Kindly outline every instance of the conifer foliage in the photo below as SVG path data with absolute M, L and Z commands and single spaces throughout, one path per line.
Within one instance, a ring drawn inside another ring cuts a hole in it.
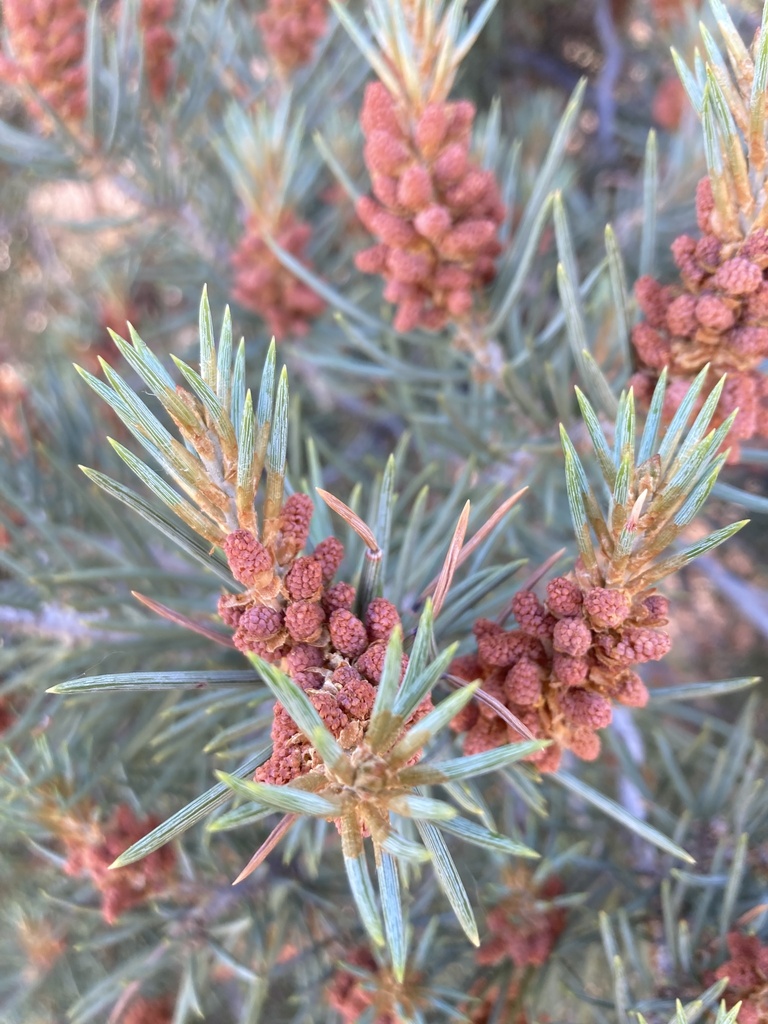
M 440 0 L 122 0 L 3 3 L 0 75 L 0 866 L 0 1018 L 1 1024 L 433 1024 L 573 1024 L 759 1024 L 768 1020 L 768 807 L 762 665 L 765 644 L 766 382 L 768 12 L 712 0 L 699 27 L 674 4 L 546 5 Z M 675 67 L 693 111 L 655 116 Z

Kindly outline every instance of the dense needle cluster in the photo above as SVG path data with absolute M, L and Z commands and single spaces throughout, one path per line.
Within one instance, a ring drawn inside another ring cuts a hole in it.
M 755 229 L 742 240 L 727 240 L 718 233 L 718 218 L 709 177 L 699 183 L 696 206 L 701 238 L 681 235 L 674 242 L 671 250 L 680 273 L 680 282 L 665 286 L 649 276 L 638 279 L 635 292 L 645 319 L 633 329 L 632 339 L 642 367 L 632 380 L 638 395 L 647 405 L 661 369 L 667 366 L 671 381 L 667 392 L 666 416 L 670 419 L 692 377 L 709 363 L 709 390 L 721 375 L 728 375 L 716 416 L 719 423 L 735 410 L 739 409 L 731 437 L 742 440 L 768 436 L 768 378 L 759 366 L 768 354 L 768 235 L 764 228 Z M 739 450 L 734 445 L 731 457 L 736 458 Z
M 326 304 L 317 294 L 282 265 L 264 240 L 264 225 L 261 216 L 253 214 L 247 220 L 244 232 L 231 258 L 234 273 L 233 296 L 243 307 L 257 314 L 265 320 L 270 331 L 278 339 L 306 336 L 313 320 L 322 314 Z M 289 210 L 282 210 L 271 232 L 275 241 L 280 247 L 303 264 L 309 266 L 306 249 L 311 236 L 311 227 Z

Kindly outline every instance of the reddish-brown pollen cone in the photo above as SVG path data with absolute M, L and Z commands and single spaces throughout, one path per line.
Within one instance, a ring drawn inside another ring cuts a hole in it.
M 592 633 L 588 625 L 580 618 L 563 618 L 556 623 L 553 633 L 553 645 L 556 651 L 575 657 L 583 656 L 587 653 L 592 645 Z
M 574 581 L 565 577 L 556 577 L 547 584 L 547 604 L 554 614 L 560 616 L 572 616 L 576 614 L 581 606 L 583 598 L 582 591 Z
M 381 640 L 388 641 L 394 629 L 401 625 L 399 613 L 393 604 L 384 598 L 376 598 L 371 601 L 366 610 L 365 623 L 371 641 Z
M 721 965 L 714 973 L 714 979 L 729 978 L 729 983 L 725 995 L 726 1004 L 730 1010 L 740 1000 L 742 1004 L 738 1017 L 740 1024 L 764 1024 L 768 1017 L 768 946 L 762 944 L 756 936 L 748 936 L 734 931 L 728 934 L 727 939 L 730 959 Z
M 339 1015 L 344 1024 L 356 1024 L 373 1005 L 374 994 L 362 985 L 358 975 L 340 966 L 334 973 L 325 991 L 325 998 L 328 1006 Z M 362 947 L 344 953 L 343 960 L 354 967 L 361 968 L 372 973 L 377 970 L 377 964 L 368 950 Z M 387 1016 L 387 1024 L 391 1021 Z
M 339 707 L 353 720 L 363 722 L 369 720 L 375 699 L 376 687 L 349 666 L 342 669 L 337 669 L 331 678 L 333 683 L 340 687 L 337 699 Z
M 477 293 L 495 277 L 495 260 L 501 250 L 497 235 L 505 214 L 494 175 L 478 167 L 469 155 L 474 107 L 465 101 L 429 104 L 419 115 L 399 108 L 383 84 L 377 82 L 367 85 L 360 119 L 366 139 L 364 157 L 371 176 L 375 198 L 366 197 L 358 202 L 357 213 L 367 229 L 378 239 L 378 244 L 357 254 L 356 263 L 360 271 L 385 277 L 385 298 L 398 306 L 393 326 L 401 332 L 414 329 L 441 330 L 448 322 L 466 319 L 472 311 Z
M 311 61 L 318 40 L 326 33 L 328 6 L 327 0 L 267 0 L 266 9 L 255 18 L 264 38 L 265 51 L 286 75 Z
M 644 707 L 648 702 L 650 695 L 641 678 L 635 672 L 628 671 L 620 677 L 619 684 L 614 696 L 617 702 L 623 705 L 631 707 Z
M 157 102 L 166 98 L 174 73 L 172 58 L 176 45 L 175 38 L 168 26 L 175 14 L 176 0 L 142 0 L 140 10 L 139 19 L 144 45 L 144 62 L 152 96 Z
M 285 625 L 291 637 L 296 641 L 302 643 L 312 643 L 320 639 L 325 619 L 325 614 L 320 604 L 307 601 L 298 601 L 287 606 L 285 614 Z
M 329 622 L 329 630 L 332 642 L 337 650 L 344 655 L 351 658 L 359 657 L 368 646 L 368 636 L 364 625 L 351 611 L 344 609 L 338 609 L 331 614 Z
M 569 688 L 560 698 L 561 706 L 567 718 L 575 724 L 593 729 L 605 728 L 611 721 L 612 717 L 611 706 L 607 699 L 596 693 L 582 688 Z
M 84 61 L 86 48 L 86 11 L 80 0 L 48 0 L 44 3 L 32 3 L 28 0 L 3 0 L 3 25 L 15 60 L 0 57 L 0 78 L 13 84 L 29 84 L 63 121 L 73 127 L 79 125 L 85 115 L 87 100 L 86 70 Z M 43 106 L 30 99 L 26 99 L 29 110 L 45 130 L 52 127 L 49 116 Z
M 387 644 L 383 641 L 374 641 L 356 661 L 356 667 L 361 674 L 374 684 L 378 684 L 381 678 L 387 649 Z M 401 682 L 408 663 L 407 655 L 403 654 L 401 665 Z
M 630 612 L 631 606 L 630 598 L 624 591 L 597 587 L 584 592 L 583 607 L 593 627 L 604 629 L 609 628 L 616 629 L 626 620 Z
M 280 610 L 266 606 L 254 605 L 245 611 L 240 619 L 240 628 L 250 633 L 254 640 L 267 640 L 273 637 L 283 629 L 283 616 Z
M 511 604 L 520 628 L 508 630 L 489 620 L 479 619 L 474 627 L 478 653 L 458 657 L 450 667 L 451 674 L 468 682 L 480 678 L 483 691 L 497 700 L 524 725 L 533 737 L 552 741 L 547 748 L 527 758 L 542 772 L 556 771 L 565 748 L 584 760 L 594 760 L 601 753 L 598 732 L 612 722 L 612 702 L 631 707 L 643 707 L 649 699 L 648 689 L 630 666 L 663 657 L 670 648 L 670 637 L 661 627 L 667 622 L 668 602 L 662 596 L 647 592 L 631 599 L 624 590 L 604 587 L 580 587 L 578 574 L 555 578 L 547 585 L 547 600 L 543 604 L 531 590 L 518 591 Z M 498 715 L 491 705 L 473 701 L 450 724 L 456 732 L 464 733 L 464 753 L 473 754 L 525 738 L 523 733 Z
M 311 498 L 307 495 L 302 493 L 294 493 L 287 498 L 281 510 L 280 521 L 280 529 L 278 545 L 280 552 L 280 564 L 288 564 L 306 545 L 309 535 L 310 524 L 314 510 L 314 505 Z
M 512 703 L 522 706 L 535 705 L 542 695 L 542 680 L 540 667 L 524 656 L 520 661 L 507 672 L 504 682 L 504 688 L 507 696 Z
M 175 1000 L 169 996 L 150 998 L 139 997 L 131 1002 L 128 1008 L 119 1020 L 119 1024 L 172 1024 L 174 1014 Z
M 313 556 L 321 565 L 323 581 L 327 584 L 332 580 L 342 563 L 344 556 L 344 545 L 334 537 L 330 536 L 319 543 L 314 549 Z
M 241 529 L 228 534 L 224 544 L 224 552 L 233 575 L 239 582 L 248 587 L 252 587 L 258 584 L 266 573 L 270 573 L 272 569 L 272 559 L 269 553 L 261 543 L 250 531 Z
M 521 871 L 516 879 L 518 884 L 513 891 L 488 913 L 486 920 L 488 932 L 476 954 L 477 962 L 482 965 L 495 965 L 509 960 L 518 967 L 540 967 L 547 962 L 566 923 L 566 912 L 560 907 L 540 908 L 540 903 L 560 895 L 563 891 L 563 886 L 559 879 L 549 878 L 537 888 L 533 887 L 530 874 Z
M 550 635 L 554 626 L 554 621 L 552 617 L 533 592 L 529 590 L 523 590 L 516 593 L 512 602 L 512 610 L 523 632 L 532 636 L 542 637 Z
M 231 259 L 234 272 L 233 297 L 245 308 L 257 314 L 265 320 L 271 333 L 279 340 L 292 337 L 301 337 L 307 334 L 314 319 L 321 315 L 325 308 L 325 303 L 319 296 L 284 267 L 266 244 L 260 219 L 252 215 L 246 223 L 244 233 Z M 276 243 L 305 266 L 310 267 L 305 251 L 311 236 L 311 226 L 302 222 L 290 211 L 284 211 L 278 223 L 271 232 Z
M 652 118 L 655 123 L 667 131 L 675 131 L 679 128 L 688 102 L 684 87 L 677 75 L 672 74 L 664 78 L 659 84 L 654 94 L 652 102 Z
M 108 823 L 97 833 L 91 829 L 73 830 L 64 839 L 67 852 L 66 872 L 72 875 L 89 875 L 94 886 L 101 894 L 103 915 L 108 924 L 113 924 L 124 911 L 140 904 L 167 890 L 173 879 L 176 863 L 176 853 L 171 845 L 164 846 L 135 863 L 119 869 L 109 870 L 110 866 L 117 857 L 161 822 L 159 818 L 138 819 L 128 805 L 120 805 Z
M 697 189 L 696 206 L 701 238 L 679 235 L 670 247 L 679 272 L 679 279 L 666 287 L 648 276 L 639 279 L 634 290 L 645 320 L 633 329 L 632 340 L 641 365 L 631 381 L 641 405 L 648 403 L 661 370 L 667 366 L 669 383 L 662 417 L 667 421 L 673 416 L 694 377 L 706 364 L 711 368 L 699 405 L 723 373 L 729 376 L 713 420 L 716 427 L 736 408 L 740 409 L 728 438 L 731 461 L 738 461 L 740 441 L 768 437 L 768 385 L 760 364 L 768 355 L 768 235 L 763 228 L 753 229 L 742 241 L 733 241 L 718 234 L 718 218 L 709 178 L 702 179 Z
M 329 588 L 326 592 L 323 598 L 323 605 L 330 619 L 333 612 L 340 609 L 351 610 L 356 598 L 356 592 L 353 586 L 344 582 L 340 582 Z
M 320 562 L 314 557 L 303 557 L 296 560 L 287 574 L 285 580 L 290 599 L 297 601 L 303 600 L 314 601 L 319 600 L 322 594 L 323 580 L 323 568 Z

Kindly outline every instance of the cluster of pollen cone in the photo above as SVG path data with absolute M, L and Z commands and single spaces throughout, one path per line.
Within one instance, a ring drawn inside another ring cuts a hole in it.
M 495 277 L 495 259 L 502 250 L 496 234 L 505 214 L 493 172 L 481 169 L 470 156 L 471 132 L 476 108 L 468 101 L 430 103 L 416 116 L 402 109 L 381 82 L 367 85 L 360 121 L 366 139 L 364 152 L 375 198 L 365 197 L 358 201 L 357 213 L 367 229 L 378 239 L 378 244 L 357 254 L 356 264 L 363 272 L 382 275 L 386 281 L 384 297 L 397 306 L 394 328 L 403 332 L 418 327 L 437 331 L 449 323 L 469 317 L 475 301 L 475 293 Z
M 259 315 L 266 323 L 270 332 L 279 340 L 307 335 L 314 319 L 323 313 L 326 304 L 316 293 L 285 268 L 264 240 L 264 225 L 260 216 L 253 214 L 246 221 L 243 234 L 231 257 L 233 272 L 233 298 L 245 308 Z M 311 225 L 301 220 L 291 209 L 283 209 L 269 232 L 279 247 L 303 264 L 309 266 L 306 250 L 312 234 Z
M 479 619 L 474 626 L 477 653 L 459 657 L 451 667 L 452 674 L 467 681 L 481 677 L 483 689 L 503 704 L 537 738 L 553 740 L 551 746 L 531 757 L 542 771 L 556 771 L 565 748 L 587 761 L 598 757 L 601 743 L 596 732 L 611 723 L 613 702 L 634 707 L 644 706 L 648 699 L 647 688 L 631 666 L 662 658 L 670 649 L 670 638 L 663 628 L 667 621 L 667 600 L 656 594 L 640 594 L 632 598 L 625 590 L 581 584 L 578 572 L 550 580 L 544 603 L 530 590 L 520 590 L 511 603 L 519 627 L 507 630 L 495 622 Z M 453 721 L 454 730 L 465 733 L 464 750 L 469 755 L 522 739 L 522 734 L 486 704 L 473 703 Z
M 358 596 L 352 584 L 333 581 L 344 557 L 343 544 L 331 536 L 317 544 L 311 554 L 301 554 L 308 541 L 313 502 L 306 494 L 295 493 L 284 502 L 275 539 L 261 541 L 250 530 L 237 530 L 227 536 L 224 548 L 233 575 L 246 589 L 242 594 L 226 593 L 219 600 L 219 615 L 233 629 L 236 648 L 282 666 L 289 676 L 305 690 L 327 728 L 345 749 L 355 747 L 364 736 L 383 669 L 387 643 L 401 619 L 394 605 L 384 598 L 373 598 L 359 616 L 355 612 Z M 275 704 L 272 730 L 273 754 L 256 773 L 257 781 L 284 784 L 318 766 L 317 754 L 280 703 Z M 419 710 L 420 715 L 432 707 L 428 699 Z M 403 655 L 403 673 L 408 664 Z
M 79 0 L 5 0 L 2 11 L 8 54 L 0 57 L 0 79 L 24 89 L 24 98 L 31 115 L 45 131 L 52 127 L 49 111 L 75 131 L 81 127 L 87 110 L 86 27 L 87 4 Z M 169 26 L 175 15 L 176 0 L 142 0 L 138 13 L 149 90 L 156 101 L 162 100 L 167 95 L 173 75 L 172 57 L 176 47 L 175 37 Z M 118 16 L 119 6 L 110 14 L 115 20 Z
M 666 286 L 646 275 L 637 282 L 636 295 L 645 320 L 634 328 L 632 338 L 641 366 L 632 380 L 637 395 L 647 403 L 662 369 L 667 366 L 670 380 L 666 398 L 668 418 L 673 414 L 695 374 L 709 363 L 711 386 L 726 372 L 728 376 L 719 405 L 716 422 L 721 422 L 738 408 L 738 414 L 731 432 L 731 442 L 768 437 L 768 378 L 759 367 L 768 354 L 768 234 L 764 228 L 756 228 L 739 241 L 722 238 L 709 177 L 699 183 L 696 206 L 700 238 L 682 235 L 673 242 L 672 253 L 679 272 L 679 280 Z M 731 460 L 738 459 L 738 443 L 731 445 Z
M 100 895 L 103 918 L 112 925 L 124 912 L 161 894 L 172 886 L 177 858 L 173 847 L 165 846 L 155 851 L 141 861 L 130 865 L 120 871 L 110 871 L 110 865 L 121 852 L 144 836 L 148 830 L 160 823 L 160 818 L 139 819 L 128 805 L 121 804 L 116 807 L 111 819 L 102 825 L 63 820 L 59 828 L 66 855 L 65 870 L 67 874 L 79 877 L 87 876 Z
M 326 0 L 268 0 L 264 10 L 257 17 L 257 23 L 263 36 L 266 51 L 283 74 L 289 74 L 312 60 L 318 40 L 326 33 L 329 6 Z

